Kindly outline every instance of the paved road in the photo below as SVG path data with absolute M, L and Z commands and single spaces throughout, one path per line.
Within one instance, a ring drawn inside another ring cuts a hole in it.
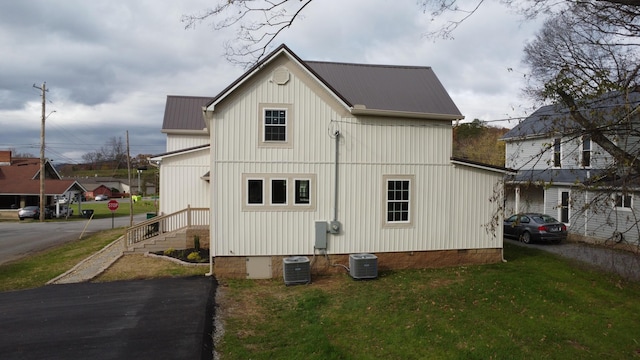
M 0 222 L 0 264 L 6 263 L 62 243 L 78 239 L 84 230 L 84 237 L 88 234 L 107 229 L 111 229 L 112 225 L 112 218 L 107 219 L 77 220 L 45 222 L 40 222 L 27 219 L 19 222 Z M 114 227 L 120 227 L 129 226 L 130 222 L 129 216 L 123 217 L 115 217 L 113 223 Z M 134 224 L 146 220 L 146 214 L 134 215 Z
M 94 360 L 111 359 L 212 359 L 212 341 L 214 310 L 215 279 L 206 277 L 164 279 L 102 283 L 85 283 L 47 286 L 35 289 L 0 293 L 0 359 L 90 359 Z

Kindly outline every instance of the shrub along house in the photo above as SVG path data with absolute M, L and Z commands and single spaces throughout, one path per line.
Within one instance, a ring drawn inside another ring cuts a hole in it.
M 168 132 L 169 152 L 153 158 L 161 164 L 161 199 L 175 208 L 199 196 L 182 186 L 196 183 L 202 194 L 211 193 L 206 206 L 210 207 L 210 246 L 213 273 L 219 277 L 256 278 L 281 276 L 283 258 L 300 255 L 312 258 L 311 273 L 343 272 L 351 253 L 371 253 L 377 255 L 379 268 L 418 268 L 499 262 L 502 258 L 502 220 L 498 211 L 502 204 L 500 182 L 505 173 L 504 169 L 452 158 L 452 122 L 463 117 L 430 67 L 410 66 L 390 66 L 304 61 L 283 44 L 199 109 L 205 121 L 182 131 Z M 198 109 L 193 103 L 189 111 Z

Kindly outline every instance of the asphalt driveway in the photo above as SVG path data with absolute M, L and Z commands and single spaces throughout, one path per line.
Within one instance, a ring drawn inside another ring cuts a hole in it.
M 208 277 L 184 278 L 129 281 L 102 283 L 83 283 L 63 285 L 52 285 L 30 290 L 0 293 L 0 358 L 5 359 L 155 359 L 211 359 L 214 309 L 215 279 Z

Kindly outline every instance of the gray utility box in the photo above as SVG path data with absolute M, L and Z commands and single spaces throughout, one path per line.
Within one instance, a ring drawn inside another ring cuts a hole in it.
M 306 284 L 310 284 L 310 263 L 308 257 L 304 256 L 297 256 L 293 257 L 283 258 L 283 276 L 285 285 Z
M 350 276 L 355 279 L 372 279 L 377 277 L 378 270 L 377 261 L 377 256 L 372 254 L 366 254 L 362 253 L 360 254 L 351 254 L 349 257 L 349 268 Z

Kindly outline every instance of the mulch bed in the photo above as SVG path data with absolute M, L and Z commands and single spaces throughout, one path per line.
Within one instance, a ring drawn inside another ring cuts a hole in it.
M 188 249 L 179 249 L 173 250 L 169 252 L 164 251 L 152 252 L 153 254 L 161 256 L 166 256 L 178 259 L 185 262 L 194 263 L 204 263 L 208 262 L 209 256 L 209 249 L 201 249 L 198 251 L 194 248 Z M 198 252 L 199 256 L 200 260 L 196 261 L 188 258 L 189 254 L 194 253 L 192 252 Z

